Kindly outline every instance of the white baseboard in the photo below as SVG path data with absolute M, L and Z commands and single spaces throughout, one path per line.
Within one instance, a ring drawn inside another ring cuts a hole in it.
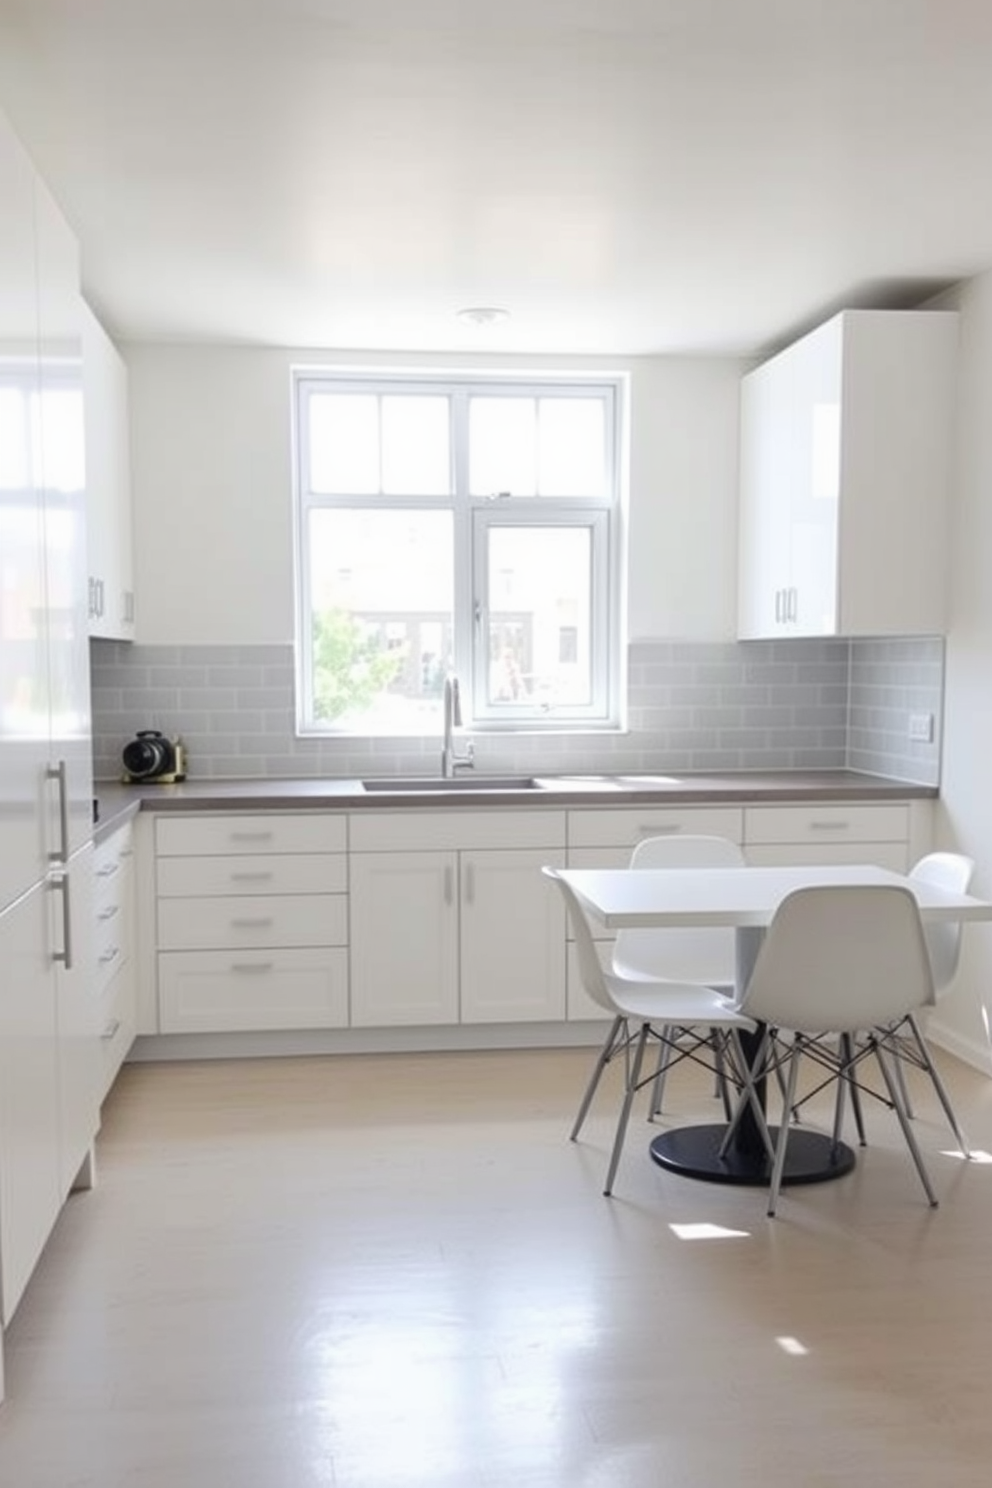
M 932 1015 L 927 1019 L 926 1030 L 928 1040 L 984 1074 L 992 1078 L 992 1050 L 986 1041 L 965 1038 L 957 1031 L 940 1022 L 937 1017 Z

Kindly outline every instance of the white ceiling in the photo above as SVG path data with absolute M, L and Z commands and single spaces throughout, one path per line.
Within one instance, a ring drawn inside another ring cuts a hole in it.
M 168 0 L 0 0 L 0 98 L 81 238 L 86 290 L 111 331 L 123 338 L 220 341 L 345 349 L 605 353 L 747 353 L 766 350 L 845 304 L 907 304 L 992 265 L 992 3 L 988 0 Z M 454 319 L 460 306 L 506 305 L 512 320 L 483 333 Z

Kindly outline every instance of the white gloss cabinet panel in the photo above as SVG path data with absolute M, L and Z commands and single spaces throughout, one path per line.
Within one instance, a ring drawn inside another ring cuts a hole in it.
M 61 876 L 62 889 L 49 895 L 50 940 L 55 968 L 58 1025 L 60 1156 L 60 1178 L 63 1198 L 70 1192 L 88 1158 L 99 1127 L 99 1109 L 102 1097 L 101 1008 L 96 986 L 94 955 L 94 907 L 93 850 L 92 842 L 73 855 Z
M 93 637 L 133 640 L 135 626 L 127 370 L 122 357 L 85 301 L 82 310 L 83 381 L 85 406 L 87 543 L 89 576 L 88 591 L 89 634 Z
M 110 1088 L 134 1039 L 137 1019 L 137 967 L 135 954 L 134 855 L 134 835 L 132 823 L 128 823 L 96 847 L 94 855 L 94 910 L 96 994 L 99 1002 L 99 1021 L 102 1056 L 101 1101 Z
M 934 634 L 944 630 L 947 493 L 951 468 L 958 317 L 950 311 L 844 311 L 752 372 L 742 380 L 738 634 L 742 639 L 785 636 Z M 899 562 L 890 561 L 898 537 Z
M 58 1020 L 55 984 L 50 954 L 50 888 L 43 883 L 0 915 L 0 1086 L 0 1274 L 3 1323 L 9 1323 L 56 1218 L 61 1204 L 60 1159 Z

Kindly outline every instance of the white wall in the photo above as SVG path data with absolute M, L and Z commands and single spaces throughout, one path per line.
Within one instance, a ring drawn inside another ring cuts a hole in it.
M 287 643 L 293 635 L 293 553 L 291 492 L 290 365 L 319 360 L 310 352 L 126 344 L 122 349 L 130 373 L 138 639 L 145 644 Z M 738 388 L 742 363 L 727 359 L 641 359 L 622 361 L 514 358 L 514 369 L 629 372 L 631 388 L 629 638 L 732 639 L 735 632 Z M 392 366 L 470 366 L 470 358 L 388 358 Z M 363 366 L 388 359 L 333 354 L 334 366 Z
M 961 285 L 954 295 L 940 301 L 961 310 L 957 470 L 951 516 L 951 554 L 949 622 L 946 656 L 942 794 L 937 816 L 938 845 L 969 852 L 978 865 L 974 891 L 986 897 L 992 896 L 992 417 L 992 272 Z M 979 1067 L 992 1070 L 988 1026 L 992 1011 L 992 926 L 972 925 L 965 930 L 961 970 L 954 992 L 942 1002 L 931 1026 L 939 1040 Z

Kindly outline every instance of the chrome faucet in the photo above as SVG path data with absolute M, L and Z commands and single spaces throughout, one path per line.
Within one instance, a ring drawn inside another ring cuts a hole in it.
M 474 768 L 474 745 L 469 741 L 464 752 L 460 753 L 456 750 L 454 742 L 454 729 L 462 724 L 459 683 L 454 673 L 449 673 L 445 676 L 443 695 L 443 741 L 441 759 L 441 772 L 443 778 L 452 778 L 458 769 Z

